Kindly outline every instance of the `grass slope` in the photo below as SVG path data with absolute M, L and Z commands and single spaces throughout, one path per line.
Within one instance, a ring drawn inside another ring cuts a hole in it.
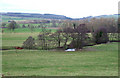
M 2 62 L 3 74 L 7 75 L 8 76 L 117 76 L 118 74 L 118 44 L 116 43 L 110 43 L 108 44 L 103 44 L 90 47 L 85 47 L 87 48 L 82 51 L 70 52 L 55 51 L 51 51 L 33 50 L 4 50 L 2 53 L 3 60 Z

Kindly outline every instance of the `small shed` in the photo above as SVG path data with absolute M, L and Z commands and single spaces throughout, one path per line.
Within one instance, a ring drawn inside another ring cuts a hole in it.
M 75 51 L 75 49 L 66 49 L 68 50 L 64 50 L 67 51 Z

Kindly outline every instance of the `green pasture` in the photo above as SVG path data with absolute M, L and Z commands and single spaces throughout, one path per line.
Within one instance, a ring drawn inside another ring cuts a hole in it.
M 37 37 L 39 33 L 39 32 L 34 33 L 36 32 L 32 33 L 3 33 L 2 36 L 2 46 L 4 47 L 17 46 L 22 46 L 22 43 L 30 36 L 35 37 L 33 38 L 37 38 Z
M 107 43 L 109 44 L 104 44 L 88 47 L 84 48 L 83 50 L 72 52 L 67 52 L 60 50 L 62 51 L 50 50 L 14 50 L 16 49 L 10 50 L 3 50 L 2 53 L 2 74 L 6 75 L 7 76 L 118 76 L 118 43 Z
M 89 47 L 86 47 L 82 50 L 77 51 L 73 52 L 66 52 L 63 50 L 24 50 L 26 49 L 21 50 L 11 49 L 12 46 L 13 47 L 18 46 L 22 46 L 23 42 L 29 37 L 27 36 L 31 36 L 36 39 L 38 35 L 41 32 L 30 32 L 30 30 L 22 28 L 22 29 L 15 30 L 15 32 L 7 31 L 6 29 L 6 32 L 2 33 L 2 47 L 5 49 L 9 49 L 11 50 L 2 50 L 2 71 L 4 75 L 11 76 L 117 76 L 118 74 L 118 43 L 110 43 L 97 45 Z M 36 29 L 39 30 L 41 29 Z
M 13 31 L 6 28 L 2 29 L 4 30 L 4 33 L 30 33 L 37 32 L 41 32 L 41 28 L 33 28 L 32 30 L 29 28 L 18 28 Z M 55 32 L 57 30 L 55 29 L 48 29 L 46 30 L 51 30 L 51 32 Z

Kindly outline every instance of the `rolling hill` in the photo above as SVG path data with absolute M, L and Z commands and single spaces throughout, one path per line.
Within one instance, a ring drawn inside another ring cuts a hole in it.
M 67 20 L 79 20 L 84 19 L 88 18 L 86 19 L 97 18 L 102 18 L 100 17 L 109 18 L 113 18 L 117 19 L 119 14 L 107 15 L 94 16 L 90 16 L 81 18 L 73 18 L 67 17 L 63 15 L 49 14 L 45 14 L 31 13 L 22 13 L 8 12 L 5 13 L 5 12 L 0 13 L 2 14 L 2 18 L 3 22 L 6 22 L 10 20 L 34 20 L 47 19 L 54 19 Z

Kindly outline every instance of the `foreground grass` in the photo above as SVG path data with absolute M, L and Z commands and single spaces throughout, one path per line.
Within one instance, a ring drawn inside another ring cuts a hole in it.
M 117 76 L 118 74 L 118 47 L 117 43 L 110 43 L 108 44 L 103 44 L 95 46 L 90 47 L 86 47 L 84 50 L 80 51 L 72 52 L 54 51 L 50 51 L 34 50 L 5 50 L 2 52 L 3 62 L 2 61 L 3 74 L 13 76 Z

